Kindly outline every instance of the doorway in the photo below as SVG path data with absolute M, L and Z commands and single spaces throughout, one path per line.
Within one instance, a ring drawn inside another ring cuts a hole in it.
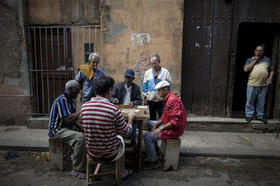
M 248 77 L 249 73 L 244 73 L 243 67 L 245 63 L 248 58 L 253 56 L 256 45 L 263 44 L 265 45 L 265 56 L 266 56 L 272 59 L 272 64 L 275 65 L 277 56 L 277 50 L 275 50 L 276 46 L 278 47 L 279 24 L 271 23 L 254 23 L 244 22 L 239 25 L 237 42 L 236 61 L 235 78 L 232 107 L 232 117 L 243 118 L 245 117 L 245 113 L 246 96 L 246 92 Z M 274 77 L 274 81 L 273 85 L 269 89 L 267 101 L 267 108 L 266 106 L 267 111 L 272 110 L 273 108 L 274 90 L 276 82 L 276 77 Z M 266 117 L 272 117 L 271 114 Z

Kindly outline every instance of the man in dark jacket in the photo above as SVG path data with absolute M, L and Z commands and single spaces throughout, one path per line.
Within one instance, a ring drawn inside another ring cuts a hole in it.
M 128 69 L 125 71 L 124 78 L 125 76 L 125 81 L 114 85 L 113 89 L 112 98 L 112 102 L 115 104 L 119 104 L 130 105 L 130 107 L 133 107 L 135 105 L 141 105 L 142 103 L 142 98 L 140 90 L 140 88 L 137 84 L 133 83 L 134 78 L 135 80 L 134 74 L 135 74 L 133 70 L 132 69 Z M 135 144 L 136 138 L 136 127 L 135 123 L 132 127 L 131 144 Z
M 134 77 L 134 71 L 131 69 L 127 69 L 125 72 L 124 76 L 126 81 L 116 84 L 113 89 L 113 94 L 112 96 L 114 105 L 115 104 L 120 104 L 129 105 L 132 107 L 135 105 L 141 105 L 142 103 L 142 99 L 141 95 L 140 88 L 137 84 L 133 83 Z

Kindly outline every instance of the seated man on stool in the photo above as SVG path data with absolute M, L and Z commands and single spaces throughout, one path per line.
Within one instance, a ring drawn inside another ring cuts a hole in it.
M 158 83 L 155 88 L 158 92 L 157 93 L 163 98 L 164 102 L 164 106 L 163 113 L 159 121 L 154 121 L 151 120 L 147 122 L 147 128 L 151 131 L 144 135 L 145 150 L 146 150 L 147 159 L 148 160 L 144 161 L 143 169 L 149 169 L 158 168 L 159 164 L 155 148 L 159 139 L 165 140 L 171 138 L 177 138 L 183 135 L 186 122 L 186 113 L 182 102 L 179 97 L 177 97 L 170 89 L 170 83 L 164 80 Z
M 113 78 L 106 76 L 104 76 L 97 80 L 95 85 L 95 89 L 97 96 L 90 99 L 91 100 L 83 104 L 81 110 L 82 125 L 85 135 L 86 143 L 86 147 L 88 155 L 93 159 L 108 161 L 114 161 L 124 156 L 124 152 L 125 146 L 124 141 L 122 136 L 129 136 L 131 133 L 131 125 L 135 115 L 134 111 L 128 114 L 128 122 L 126 123 L 125 119 L 119 108 L 115 105 L 109 101 L 111 99 L 114 82 Z M 122 170 L 121 177 L 123 178 L 131 174 L 132 174 L 132 170 L 128 170 L 124 169 L 124 165 L 122 165 Z M 100 163 L 97 167 L 97 169 L 100 167 Z M 96 173 L 99 171 L 97 170 L 94 172 Z
M 112 101 L 114 104 L 119 104 L 128 105 L 131 107 L 133 107 L 135 105 L 140 105 L 142 104 L 142 100 L 140 88 L 137 84 L 133 83 L 134 78 L 135 80 L 134 74 L 135 74 L 133 70 L 131 69 L 127 69 L 124 74 L 125 80 L 124 82 L 118 83 L 115 85 L 114 85 L 112 97 L 113 98 Z M 134 123 L 132 126 L 131 143 L 132 145 L 136 144 L 136 126 Z
M 77 127 L 82 128 L 78 120 L 80 112 L 76 112 L 74 105 L 73 99 L 76 99 L 79 93 L 80 89 L 79 83 L 74 80 L 69 80 L 65 85 L 65 92 L 55 99 L 51 109 L 50 115 L 49 126 L 49 138 L 59 139 L 68 144 L 73 148 L 72 160 L 73 166 L 73 170 L 71 171 L 71 175 L 84 179 L 86 177 L 85 173 L 86 169 L 86 150 L 84 134 L 82 132 L 76 131 Z

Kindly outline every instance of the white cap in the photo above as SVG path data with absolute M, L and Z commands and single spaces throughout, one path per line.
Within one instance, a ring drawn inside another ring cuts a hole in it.
M 157 90 L 161 88 L 166 87 L 168 86 L 169 88 L 170 84 L 170 83 L 164 80 L 162 81 L 160 81 L 155 87 L 156 91 Z

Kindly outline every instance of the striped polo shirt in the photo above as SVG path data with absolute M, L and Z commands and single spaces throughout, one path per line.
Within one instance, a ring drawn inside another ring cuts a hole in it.
M 53 137 L 55 133 L 59 131 L 62 128 L 67 126 L 66 122 L 62 118 L 70 115 L 76 112 L 76 110 L 73 104 L 73 100 L 65 93 L 64 93 L 57 97 L 53 103 L 50 114 L 49 125 L 48 124 L 49 132 L 49 137 Z M 74 125 L 74 124 L 75 123 L 71 124 Z
M 121 141 L 117 138 L 117 134 L 124 136 L 129 136 L 131 133 L 131 126 L 127 124 L 125 120 L 123 115 L 118 107 L 110 102 L 108 99 L 101 97 L 94 97 L 88 102 L 82 105 L 81 111 L 82 127 L 83 127 L 86 141 L 86 145 L 88 154 L 93 158 L 104 159 L 110 159 L 115 157 L 119 153 Z

